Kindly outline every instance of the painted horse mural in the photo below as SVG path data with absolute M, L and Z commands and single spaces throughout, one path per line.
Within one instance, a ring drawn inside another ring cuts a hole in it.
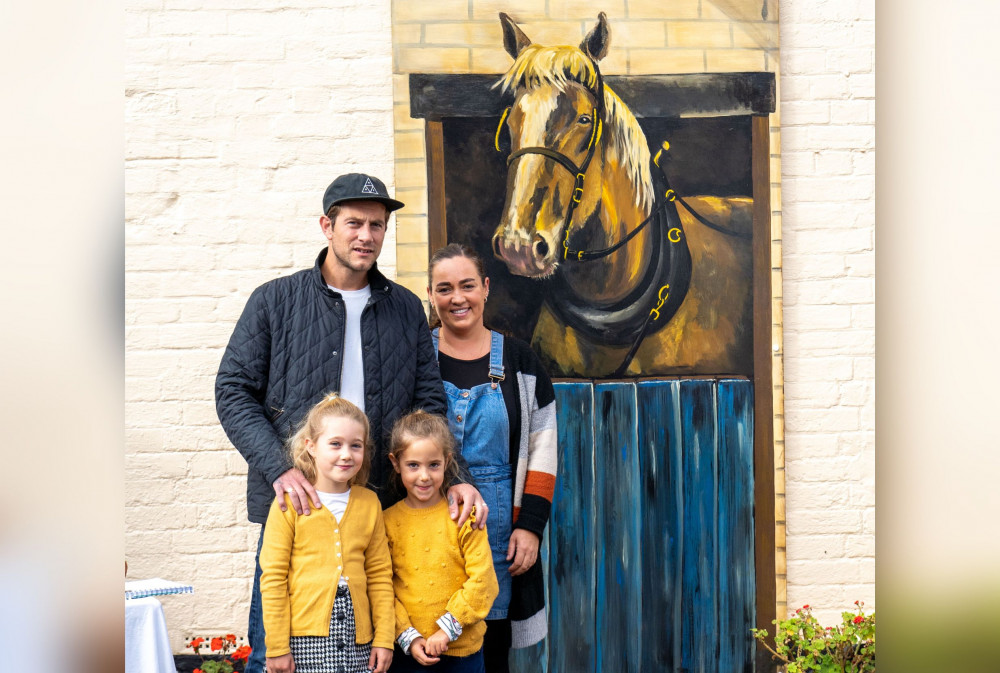
M 752 341 L 752 199 L 744 197 L 679 195 L 671 189 L 663 158 L 667 142 L 651 153 L 647 138 L 629 107 L 604 83 L 598 63 L 608 54 L 611 33 L 604 13 L 579 47 L 534 45 L 510 17 L 501 13 L 504 47 L 515 61 L 497 85 L 514 99 L 500 122 L 510 133 L 506 194 L 501 219 L 491 239 L 493 252 L 512 273 L 542 282 L 546 297 L 532 335 L 532 344 L 555 377 L 608 377 L 746 372 Z

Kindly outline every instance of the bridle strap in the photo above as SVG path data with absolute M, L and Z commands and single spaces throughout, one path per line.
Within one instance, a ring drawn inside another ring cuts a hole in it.
M 574 177 L 586 170 L 585 168 L 577 167 L 567 156 L 548 148 L 537 146 L 539 147 L 528 147 L 522 148 L 510 154 L 507 160 L 508 166 L 516 159 L 522 156 L 532 154 L 540 154 L 556 161 L 568 170 Z

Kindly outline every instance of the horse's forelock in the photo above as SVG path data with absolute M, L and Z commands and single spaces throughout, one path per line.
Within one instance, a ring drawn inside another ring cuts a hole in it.
M 597 73 L 593 61 L 578 48 L 571 46 L 546 46 L 531 44 L 524 48 L 505 75 L 493 86 L 500 87 L 503 93 L 512 93 L 521 88 L 530 89 L 548 85 L 564 92 L 568 83 L 575 82 L 593 91 L 597 85 Z M 649 165 L 649 154 L 644 134 L 633 114 L 615 93 L 605 85 L 604 90 L 608 143 L 611 152 L 627 172 L 643 206 L 650 210 L 655 199 Z

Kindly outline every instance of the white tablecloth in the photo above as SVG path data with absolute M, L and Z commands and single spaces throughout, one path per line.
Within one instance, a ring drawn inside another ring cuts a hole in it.
M 161 603 L 155 597 L 125 599 L 125 673 L 176 673 L 174 662 Z

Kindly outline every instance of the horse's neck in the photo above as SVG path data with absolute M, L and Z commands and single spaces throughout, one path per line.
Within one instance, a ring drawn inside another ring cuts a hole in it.
M 605 159 L 602 172 L 602 195 L 594 211 L 588 219 L 588 227 L 601 228 L 599 234 L 585 237 L 598 243 L 588 247 L 599 248 L 610 247 L 621 241 L 647 217 L 648 213 L 641 204 L 641 200 L 623 166 L 618 165 L 610 159 Z M 581 282 L 591 281 L 594 298 L 600 300 L 613 300 L 625 295 L 632 289 L 644 273 L 649 255 L 648 228 L 644 228 L 636 237 L 617 251 L 601 259 L 588 262 L 576 270 Z

